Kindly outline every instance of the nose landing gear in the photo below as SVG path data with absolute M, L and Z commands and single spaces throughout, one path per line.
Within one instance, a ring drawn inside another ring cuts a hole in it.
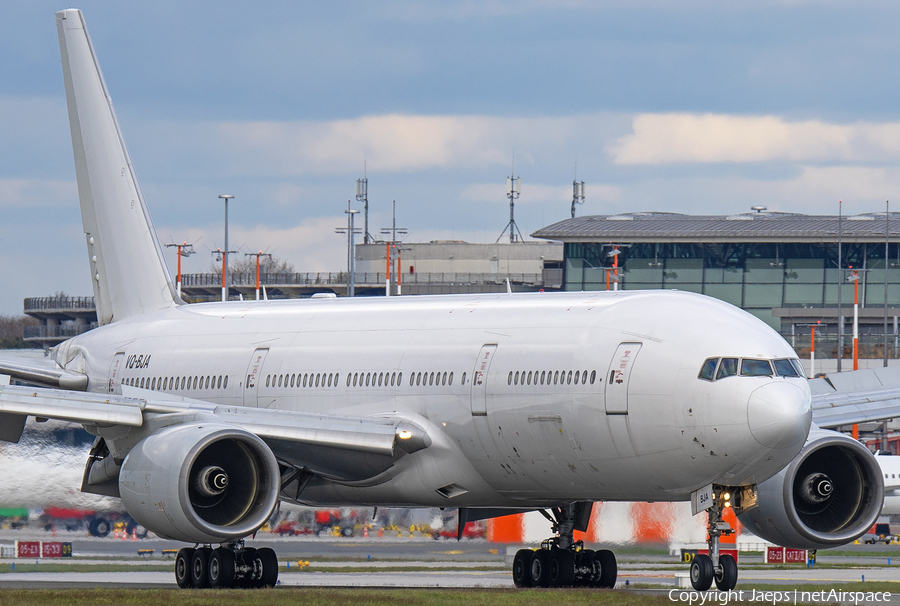
M 719 540 L 721 536 L 729 536 L 735 532 L 728 522 L 723 520 L 722 515 L 730 496 L 726 489 L 719 488 L 716 492 L 713 499 L 713 505 L 707 510 L 708 520 L 707 530 L 708 536 L 708 554 L 698 554 L 692 559 L 690 569 L 690 579 L 693 588 L 698 591 L 708 591 L 715 580 L 716 587 L 721 591 L 729 591 L 735 588 L 738 578 L 737 563 L 732 555 L 719 553 Z
M 615 555 L 609 550 L 592 551 L 583 547 L 583 542 L 574 540 L 574 530 L 587 531 L 593 502 L 577 502 L 554 508 L 550 512 L 540 511 L 552 523 L 551 530 L 558 535 L 543 541 L 539 550 L 524 549 L 517 551 L 513 565 L 513 579 L 516 587 L 569 587 L 573 586 L 611 588 L 615 586 L 617 575 L 617 565 Z

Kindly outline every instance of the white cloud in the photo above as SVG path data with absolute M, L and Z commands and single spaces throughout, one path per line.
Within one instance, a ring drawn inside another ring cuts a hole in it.
M 392 114 L 365 116 L 353 119 L 322 121 L 171 122 L 151 121 L 141 123 L 137 129 L 143 139 L 153 141 L 153 145 L 143 148 L 166 170 L 191 174 L 227 174 L 231 176 L 286 176 L 336 174 L 361 171 L 364 160 L 371 172 L 396 173 L 441 169 L 482 169 L 493 166 L 508 171 L 514 155 L 516 168 L 539 167 L 562 158 L 585 158 L 579 165 L 587 168 L 603 160 L 602 145 L 613 133 L 620 135 L 629 124 L 628 118 L 618 114 L 600 112 L 565 116 L 502 117 L 475 115 L 424 115 Z
M 346 216 L 336 217 L 321 217 L 305 220 L 298 225 L 283 227 L 274 227 L 259 225 L 252 227 L 243 227 L 239 225 L 231 225 L 229 231 L 229 249 L 238 250 L 237 257 L 260 250 L 270 253 L 276 258 L 293 263 L 298 272 L 318 272 L 339 271 L 346 266 L 346 237 L 335 233 L 334 228 L 346 225 Z M 159 227 L 161 233 L 185 233 L 187 242 L 194 243 L 198 254 L 183 260 L 183 273 L 203 273 L 209 271 L 212 263 L 211 251 L 222 246 L 224 237 L 222 225 L 212 225 L 203 228 L 180 226 Z M 174 249 L 169 249 L 167 259 L 170 269 L 174 275 L 176 261 Z
M 815 121 L 790 122 L 778 116 L 741 116 L 717 114 L 672 114 L 640 114 L 633 119 L 633 132 L 612 143 L 608 148 L 616 164 L 719 163 L 763 162 L 780 160 L 825 163 L 852 162 L 900 162 L 900 123 L 857 123 L 844 125 Z
M 24 208 L 47 207 L 70 206 L 77 198 L 77 187 L 74 181 L 63 181 L 17 178 L 0 178 L 0 207 L 7 208 L 19 207 Z

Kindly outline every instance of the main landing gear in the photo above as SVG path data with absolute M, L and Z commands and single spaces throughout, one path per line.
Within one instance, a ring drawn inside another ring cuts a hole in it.
M 714 495 L 713 506 L 708 509 L 708 524 L 707 529 L 708 537 L 709 555 L 703 554 L 696 555 L 691 562 L 690 571 L 690 578 L 693 588 L 698 591 L 708 591 L 714 581 L 719 591 L 730 591 L 736 586 L 738 575 L 737 563 L 732 555 L 719 553 L 719 537 L 733 534 L 735 530 L 731 528 L 730 524 L 722 519 L 722 513 L 730 496 L 727 490 L 719 489 Z
M 544 540 L 538 550 L 524 549 L 517 551 L 513 565 L 513 579 L 516 587 L 586 587 L 611 588 L 615 586 L 617 575 L 617 565 L 615 555 L 609 550 L 595 551 L 583 548 L 583 542 L 573 540 L 574 530 L 586 531 L 592 505 L 588 502 L 579 502 L 552 509 L 552 516 L 544 511 L 540 511 L 552 524 L 551 529 L 557 536 Z
M 277 583 L 278 573 L 278 562 L 275 552 L 269 548 L 256 549 L 245 547 L 243 540 L 224 544 L 214 549 L 209 546 L 200 546 L 180 549 L 176 557 L 175 566 L 176 582 L 180 588 L 251 588 L 272 587 Z

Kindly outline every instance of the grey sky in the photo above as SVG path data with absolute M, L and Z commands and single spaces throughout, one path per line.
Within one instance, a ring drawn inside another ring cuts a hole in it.
M 390 200 L 397 199 L 398 223 L 410 229 L 410 241 L 446 238 L 493 241 L 509 219 L 504 190 L 513 155 L 523 184 L 516 218 L 525 234 L 568 216 L 575 162 L 588 190 L 580 215 L 649 210 L 701 213 L 740 212 L 758 203 L 782 211 L 833 213 L 841 197 L 848 212 L 880 211 L 900 185 L 900 128 L 896 72 L 900 51 L 895 41 L 900 5 L 889 2 L 442 2 L 318 3 L 160 2 L 137 4 L 90 1 L 80 2 L 161 240 L 197 241 L 200 253 L 186 262 L 186 271 L 203 271 L 210 263 L 209 249 L 222 245 L 221 192 L 237 196 L 230 209 L 233 240 L 248 252 L 266 248 L 305 271 L 342 269 L 345 243 L 333 233 L 367 161 L 373 231 L 390 223 Z M 0 313 L 20 313 L 23 298 L 54 293 L 91 294 L 81 230 L 53 12 L 63 7 L 41 0 L 12 0 L 4 4 L 0 41 L 0 260 L 5 271 Z

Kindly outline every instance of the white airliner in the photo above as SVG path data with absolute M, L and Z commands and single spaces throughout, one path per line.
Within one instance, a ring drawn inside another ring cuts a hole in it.
M 882 515 L 900 515 L 900 456 L 892 455 L 878 454 L 875 458 L 879 464 L 883 477 L 885 495 L 883 507 L 881 511 Z
M 17 381 L 50 389 L 11 384 L 0 391 L 0 439 L 17 441 L 27 416 L 77 421 L 97 437 L 85 469 L 82 491 L 118 496 L 134 519 L 159 535 L 193 544 L 178 553 L 175 578 L 181 587 L 272 585 L 277 577 L 277 559 L 271 549 L 254 550 L 244 543 L 270 516 L 279 499 L 304 504 L 458 508 L 463 522 L 532 510 L 548 510 L 553 535 L 540 549 L 519 551 L 512 571 L 516 586 L 615 585 L 617 560 L 609 550 L 590 551 L 573 541 L 573 530 L 586 529 L 593 501 L 690 501 L 710 518 L 710 556 L 697 556 L 690 568 L 697 589 L 733 588 L 738 578 L 735 559 L 718 553 L 718 537 L 731 531 L 720 515 L 730 505 L 758 535 L 784 545 L 819 549 L 851 541 L 870 529 L 882 505 L 883 480 L 870 452 L 846 436 L 813 426 L 812 395 L 794 351 L 773 329 L 738 308 L 702 295 L 671 291 L 506 294 L 183 304 L 175 293 L 80 11 L 72 9 L 56 13 L 81 208 L 100 327 L 59 345 L 49 365 L 4 362 L 0 369 Z

